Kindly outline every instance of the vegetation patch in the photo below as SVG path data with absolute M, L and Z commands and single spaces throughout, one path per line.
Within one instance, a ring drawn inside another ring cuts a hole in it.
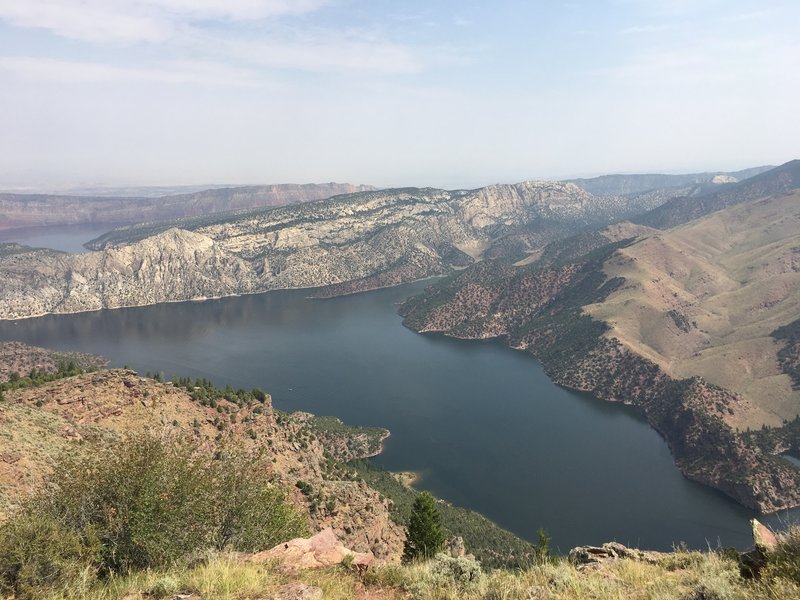
M 496 525 L 479 513 L 438 500 L 436 505 L 441 515 L 442 526 L 448 536 L 459 536 L 463 538 L 466 550 L 474 555 L 486 568 L 497 568 L 501 567 L 518 568 L 529 566 L 535 560 L 535 550 L 534 546 Z M 368 485 L 393 501 L 390 516 L 395 522 L 405 527 L 409 525 L 414 503 L 421 493 L 400 483 L 388 472 L 364 460 L 348 463 Z
M 117 446 L 74 457 L 66 456 L 59 461 L 49 482 L 0 528 L 0 591 L 32 599 L 69 587 L 78 579 L 104 579 L 141 570 L 168 568 L 208 550 L 230 549 L 248 551 L 264 549 L 308 532 L 304 517 L 286 501 L 286 492 L 268 482 L 266 463 L 259 457 L 234 448 L 220 450 L 211 455 L 191 440 L 179 439 L 168 441 L 146 435 L 129 438 Z

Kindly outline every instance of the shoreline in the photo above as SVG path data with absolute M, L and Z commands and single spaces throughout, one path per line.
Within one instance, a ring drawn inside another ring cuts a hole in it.
M 10 317 L 0 315 L 0 321 L 12 323 L 16 321 L 21 321 L 49 316 L 72 315 L 100 312 L 106 310 L 133 309 L 169 304 L 194 303 L 267 294 L 274 292 L 287 292 L 307 290 L 323 289 L 329 286 L 304 286 L 300 287 L 279 287 L 259 291 L 235 293 L 211 296 L 200 296 L 182 299 L 164 300 L 139 304 L 122 305 L 111 307 L 106 306 L 66 311 L 46 311 L 30 315 Z M 390 289 L 445 277 L 447 274 L 442 274 L 403 282 L 393 285 L 382 286 L 356 291 L 327 296 L 304 296 L 305 299 L 314 300 L 326 300 L 386 289 Z

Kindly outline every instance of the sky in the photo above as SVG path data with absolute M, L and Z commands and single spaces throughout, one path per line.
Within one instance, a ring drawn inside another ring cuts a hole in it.
M 573 1 L 371 0 L 0 0 L 0 186 L 37 189 L 77 186 L 347 182 L 391 186 L 475 187 L 491 183 L 624 172 L 686 172 L 736 169 L 800 158 L 800 3 L 796 0 L 577 0 Z

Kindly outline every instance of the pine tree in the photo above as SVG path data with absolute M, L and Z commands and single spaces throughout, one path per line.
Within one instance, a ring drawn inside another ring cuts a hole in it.
M 404 546 L 403 559 L 407 562 L 420 558 L 430 558 L 443 548 L 445 539 L 441 523 L 441 515 L 431 494 L 423 491 L 415 500 L 412 508 L 412 512 L 406 532 L 406 541 Z

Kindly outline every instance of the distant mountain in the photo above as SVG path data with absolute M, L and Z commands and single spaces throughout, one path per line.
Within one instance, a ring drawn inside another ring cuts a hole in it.
M 7 193 L 35 195 L 91 197 L 116 198 L 154 198 L 172 195 L 187 194 L 215 189 L 238 187 L 244 187 L 242 185 L 205 184 L 207 185 L 162 185 L 100 186 L 84 186 L 62 187 L 58 186 L 52 187 L 45 186 L 39 187 L 0 187 L 0 193 Z
M 93 199 L 14 197 L 5 199 L 22 215 L 29 208 L 39 221 L 50 217 L 62 223 L 71 208 L 79 218 L 128 219 L 148 222 L 111 231 L 86 245 L 97 252 L 76 256 L 15 246 L 0 247 L 0 275 L 5 283 L 0 291 L 0 318 L 15 318 L 54 312 L 69 312 L 268 291 L 272 289 L 322 287 L 319 295 L 338 295 L 389 286 L 449 272 L 486 258 L 507 257 L 517 261 L 551 242 L 646 212 L 671 198 L 675 189 L 626 195 L 595 196 L 571 183 L 532 181 L 509 185 L 495 185 L 473 190 L 410 188 L 364 191 L 313 201 L 299 202 L 316 193 L 329 194 L 350 185 L 226 188 L 154 199 Z M 177 213 L 181 218 L 170 220 L 148 220 L 152 214 Z M 296 204 L 254 209 L 247 206 L 280 201 Z
M 789 191 L 800 187 L 800 160 L 794 160 L 735 184 L 724 185 L 717 191 L 694 197 L 677 197 L 632 220 L 643 225 L 664 229 L 677 226 L 708 214 L 739 203 Z
M 636 194 L 658 189 L 714 185 L 739 182 L 774 168 L 774 166 L 761 166 L 733 172 L 709 172 L 689 174 L 617 174 L 605 175 L 592 178 L 583 178 L 567 180 L 590 193 L 597 196 Z
M 556 182 L 525 182 L 513 185 L 497 185 L 475 190 L 447 190 L 411 188 L 363 192 L 287 206 L 197 217 L 164 223 L 150 223 L 113 231 L 90 244 L 97 251 L 76 256 L 9 245 L 0 246 L 0 318 L 14 318 L 54 312 L 69 312 L 259 292 L 282 288 L 327 287 L 321 294 L 342 294 L 388 286 L 441 274 L 473 264 L 495 245 L 523 230 L 538 246 L 588 227 L 597 227 L 641 212 L 651 206 L 639 204 L 635 198 L 595 197 L 572 184 Z
M 83 196 L 40 194 L 0 193 L 0 230 L 25 227 L 82 224 L 109 224 L 109 226 L 192 217 L 240 209 L 262 208 L 328 198 L 337 195 L 372 190 L 373 186 L 332 183 L 319 184 L 286 184 L 216 188 L 171 195 L 130 197 Z

